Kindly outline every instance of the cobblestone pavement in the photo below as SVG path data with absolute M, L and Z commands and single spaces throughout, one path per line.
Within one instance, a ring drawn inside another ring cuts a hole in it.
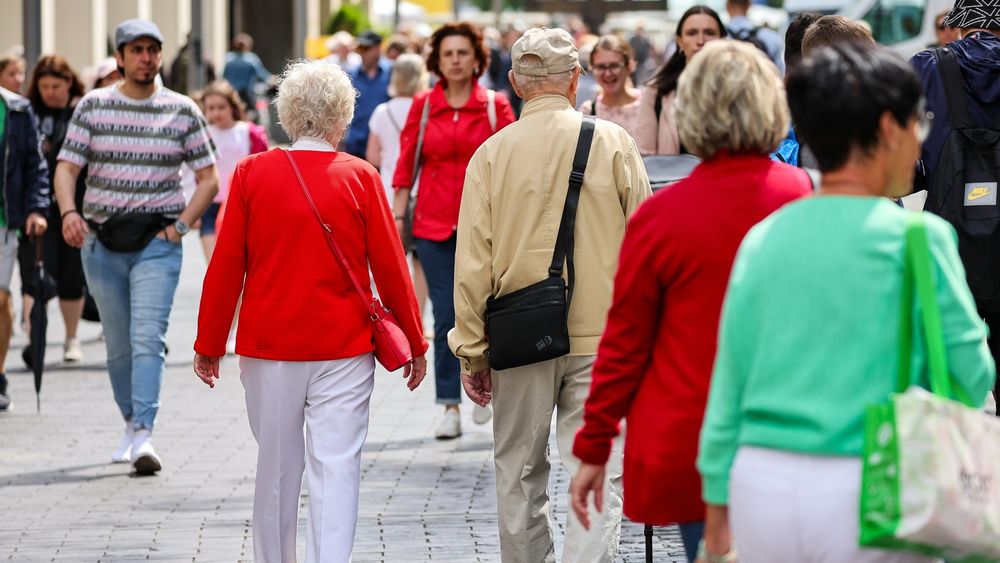
M 14 410 L 0 415 L 0 561 L 171 561 L 228 562 L 251 560 L 250 518 L 256 449 L 247 422 L 235 358 L 224 360 L 222 382 L 212 391 L 196 380 L 190 366 L 200 284 L 205 264 L 196 240 L 192 236 L 185 242 L 185 263 L 168 334 L 169 350 L 155 441 L 165 469 L 155 477 L 132 477 L 127 466 L 109 464 L 109 457 L 120 436 L 121 425 L 104 368 L 104 347 L 96 324 L 85 323 L 80 332 L 86 358 L 82 365 L 68 366 L 60 363 L 63 332 L 57 306 L 51 304 L 48 356 L 40 413 L 36 413 L 30 372 L 24 370 L 18 355 L 27 338 L 18 330 L 8 360 Z M 379 372 L 372 402 L 371 429 L 364 451 L 360 510 L 354 562 L 499 561 L 490 427 L 473 425 L 468 408 L 463 415 L 464 436 L 442 443 L 431 436 L 441 411 L 433 403 L 433 376 L 411 395 L 397 377 Z M 561 552 L 567 474 L 560 468 L 554 446 L 551 488 L 557 528 L 557 552 Z M 654 545 L 655 562 L 682 561 L 682 549 L 675 528 L 657 528 Z M 642 526 L 628 522 L 623 528 L 620 561 L 643 562 Z M 300 515 L 299 556 L 303 560 L 307 493 L 303 486 Z

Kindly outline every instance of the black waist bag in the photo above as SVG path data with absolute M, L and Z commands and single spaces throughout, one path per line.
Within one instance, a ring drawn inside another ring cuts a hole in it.
M 161 214 L 137 213 L 115 215 L 101 224 L 91 222 L 90 226 L 95 230 L 97 239 L 109 250 L 116 252 L 136 252 L 144 249 L 156 234 L 175 221 Z
M 573 253 L 575 217 L 596 121 L 590 116 L 585 116 L 582 123 L 567 194 L 548 278 L 503 296 L 488 299 L 486 305 L 486 338 L 488 343 L 487 358 L 491 369 L 501 370 L 524 366 L 565 356 L 570 352 L 570 341 L 567 323 L 574 285 Z M 563 262 L 567 265 L 568 283 L 562 278 Z

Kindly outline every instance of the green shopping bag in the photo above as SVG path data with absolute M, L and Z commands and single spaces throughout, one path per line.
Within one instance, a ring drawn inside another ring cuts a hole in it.
M 866 411 L 860 513 L 860 546 L 913 551 L 955 562 L 972 563 L 1000 561 L 1000 421 L 973 407 L 962 389 L 953 385 L 948 372 L 939 308 L 935 297 L 928 239 L 922 218 L 916 212 L 907 220 L 897 390 L 886 403 L 869 407 Z M 930 392 L 909 384 L 912 348 L 914 287 L 922 314 L 922 326 L 928 352 Z

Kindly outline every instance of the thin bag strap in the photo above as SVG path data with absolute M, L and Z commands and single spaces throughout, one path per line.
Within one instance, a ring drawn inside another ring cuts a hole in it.
M 322 218 L 318 209 L 315 204 L 311 194 L 297 165 L 289 151 L 285 149 L 281 149 L 287 158 L 290 164 L 305 197 L 314 215 L 322 227 L 327 243 L 331 250 L 342 266 L 350 279 L 365 309 L 368 310 L 373 320 L 377 320 L 378 316 L 373 302 L 369 302 L 352 269 L 333 237 L 332 229 Z
M 411 178 L 411 187 L 417 183 L 419 173 L 422 163 L 422 148 L 424 143 L 426 128 L 429 119 L 430 101 L 430 93 L 425 98 L 420 121 L 417 142 L 415 149 L 414 159 Z
M 550 277 L 561 277 L 564 260 L 567 265 L 568 274 L 567 297 L 567 314 L 571 303 L 575 282 L 575 274 L 573 258 L 574 242 L 575 220 L 579 199 L 594 133 L 596 120 L 590 116 L 584 116 L 582 122 L 572 168 L 569 181 L 569 186 L 553 254 L 553 258 L 549 271 Z
M 492 133 L 495 133 L 497 129 L 497 115 L 495 97 L 496 92 L 491 89 L 487 89 L 487 115 L 491 130 Z
M 970 114 L 964 88 L 964 82 L 957 56 L 950 47 L 934 49 L 934 56 L 939 69 L 941 83 L 944 92 L 952 129 L 968 129 L 977 127 Z

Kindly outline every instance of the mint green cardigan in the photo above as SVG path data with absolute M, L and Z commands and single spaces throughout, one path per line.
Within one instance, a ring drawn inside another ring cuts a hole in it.
M 862 449 L 864 407 L 885 401 L 896 385 L 903 246 L 906 211 L 882 197 L 818 196 L 791 203 L 753 228 L 742 243 L 733 268 L 721 318 L 719 342 L 699 448 L 698 467 L 703 479 L 703 498 L 708 504 L 727 505 L 729 474 L 738 447 L 746 445 L 819 455 L 860 456 Z M 986 330 L 967 285 L 953 228 L 939 217 L 925 215 L 949 367 L 957 383 L 980 402 L 995 381 L 995 366 L 986 344 Z M 926 359 L 922 334 L 915 337 L 911 381 L 926 387 Z M 914 304 L 914 319 L 921 318 Z

